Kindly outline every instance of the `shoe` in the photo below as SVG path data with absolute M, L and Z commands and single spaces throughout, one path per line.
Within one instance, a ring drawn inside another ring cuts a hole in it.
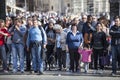
M 103 74 L 103 70 L 99 70 L 98 72 L 99 74 Z
M 68 69 L 64 68 L 61 70 L 65 71 Z
M 89 71 L 84 71 L 85 74 L 89 73 L 87 72 Z
M 21 70 L 21 73 L 24 73 L 24 70 Z
M 44 73 L 40 71 L 38 74 L 39 75 L 43 75 Z
M 115 75 L 117 74 L 112 72 L 111 75 L 113 76 L 117 76 Z
M 32 75 L 33 74 L 37 73 L 37 71 L 31 71 Z
M 98 72 L 98 70 L 94 70 L 93 73 L 93 74 L 97 74 Z
M 8 73 L 8 70 L 4 70 L 4 73 Z
M 13 69 L 12 73 L 17 73 L 17 70 L 15 69 Z

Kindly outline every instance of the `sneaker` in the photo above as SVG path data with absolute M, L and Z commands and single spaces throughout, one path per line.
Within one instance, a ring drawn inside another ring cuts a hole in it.
M 84 71 L 85 74 L 89 73 L 87 72 L 89 71 Z
M 17 70 L 13 69 L 12 73 L 17 73 Z
M 98 72 L 99 74 L 103 74 L 103 70 L 99 70 Z
M 97 74 L 98 72 L 98 70 L 94 70 L 93 73 L 93 74 Z
M 115 75 L 117 74 L 112 72 L 111 75 L 113 76 L 117 76 Z
M 4 70 L 4 73 L 8 73 L 8 70 Z
M 24 73 L 24 70 L 21 70 L 21 73 Z
M 38 74 L 39 75 L 43 75 L 44 73 L 40 71 Z
M 63 71 L 66 71 L 68 69 L 64 68 L 63 67 Z

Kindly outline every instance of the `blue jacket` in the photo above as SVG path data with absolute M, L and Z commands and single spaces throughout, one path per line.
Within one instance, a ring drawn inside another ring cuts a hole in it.
M 47 39 L 46 34 L 43 28 L 41 28 L 43 32 L 43 36 L 42 37 L 42 33 L 39 27 L 34 27 L 30 28 L 30 29 L 28 33 L 27 44 L 26 42 L 28 48 L 29 46 L 31 41 L 43 41 L 43 44 L 47 44 Z
M 69 32 L 67 35 L 66 44 L 67 44 L 69 49 L 78 49 L 78 48 L 81 44 L 82 42 L 83 44 L 84 39 L 83 41 L 83 37 L 82 33 L 78 32 L 77 32 L 75 36 L 74 36 L 72 32 Z
M 13 30 L 14 34 L 12 37 L 13 44 L 14 43 L 19 43 L 24 44 L 24 43 L 23 39 L 26 32 L 26 27 L 25 26 L 21 26 L 19 27 L 20 31 L 19 31 L 15 29 Z

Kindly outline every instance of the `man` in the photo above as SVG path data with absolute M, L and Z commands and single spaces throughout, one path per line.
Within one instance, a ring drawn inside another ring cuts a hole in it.
M 31 52 L 29 51 L 27 51 L 27 45 L 25 44 L 25 48 L 26 58 L 26 71 L 30 71 L 31 69 Z M 24 39 L 25 42 L 26 43 L 28 35 L 29 30 L 33 27 L 32 17 L 31 19 L 30 16 L 27 20 L 27 25 L 26 26 L 27 30 L 25 34 Z
M 37 20 L 33 20 L 33 26 L 28 33 L 27 41 L 27 45 L 28 51 L 31 50 L 32 57 L 32 61 L 33 73 L 39 72 L 39 74 L 43 74 L 43 61 L 41 55 L 41 51 L 42 45 L 44 49 L 45 48 L 47 43 L 47 40 L 45 32 L 43 28 L 41 26 L 41 30 L 39 27 L 38 22 Z
M 18 70 L 18 65 L 17 67 L 18 64 L 17 63 L 19 58 L 20 62 L 20 69 L 21 73 L 24 73 L 24 43 L 23 38 L 26 31 L 26 27 L 24 26 L 22 26 L 22 22 L 21 19 L 16 19 L 15 22 L 15 26 L 13 32 L 10 34 L 14 35 L 12 37 L 12 43 L 13 41 L 12 46 L 13 60 L 13 73 L 16 73 Z
M 85 22 L 86 24 L 87 18 L 87 16 L 86 15 L 82 15 L 82 22 L 81 20 L 78 24 L 78 31 L 82 32 L 83 26 Z
M 115 25 L 111 27 L 110 32 L 111 37 L 111 41 L 112 55 L 112 73 L 110 74 L 115 75 L 116 74 L 117 68 L 117 60 L 119 65 L 120 63 L 120 58 L 119 60 L 120 56 L 120 18 L 118 17 L 116 17 L 115 20 Z

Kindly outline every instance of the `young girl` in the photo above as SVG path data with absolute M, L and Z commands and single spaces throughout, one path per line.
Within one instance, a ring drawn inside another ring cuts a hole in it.
M 86 74 L 88 71 L 90 61 L 91 63 L 91 57 L 92 51 L 93 50 L 89 49 L 89 45 L 84 45 L 84 46 L 83 50 L 82 48 L 77 50 L 79 51 L 78 52 L 82 57 L 81 61 L 84 63 L 84 68 Z

